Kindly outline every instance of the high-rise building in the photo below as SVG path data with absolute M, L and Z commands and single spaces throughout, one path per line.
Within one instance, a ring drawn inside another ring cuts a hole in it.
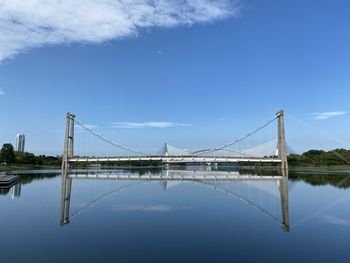
M 20 152 L 24 152 L 25 146 L 25 135 L 23 134 L 17 134 L 16 139 L 16 146 L 15 150 Z

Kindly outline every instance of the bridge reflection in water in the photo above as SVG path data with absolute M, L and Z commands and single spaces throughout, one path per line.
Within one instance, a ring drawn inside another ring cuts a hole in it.
M 113 170 L 65 170 L 62 172 L 60 225 L 70 224 L 70 220 L 78 216 L 86 210 L 103 200 L 115 194 L 141 185 L 145 183 L 161 182 L 166 190 L 169 185 L 190 182 L 210 188 L 223 193 L 244 203 L 264 214 L 277 223 L 288 232 L 290 231 L 289 216 L 288 185 L 288 175 L 284 174 L 274 175 L 255 175 L 249 174 L 245 175 L 238 172 L 226 171 L 201 171 L 179 170 L 161 170 L 157 173 L 150 172 L 145 174 L 133 173 L 129 171 Z M 71 212 L 71 207 L 72 186 L 73 180 L 93 180 L 115 180 L 129 183 L 119 185 L 95 198 L 75 211 Z M 274 198 L 262 198 L 262 192 L 280 200 L 280 213 L 276 215 L 275 211 L 267 209 L 272 206 L 263 203 Z M 253 196 L 257 197 L 254 200 Z

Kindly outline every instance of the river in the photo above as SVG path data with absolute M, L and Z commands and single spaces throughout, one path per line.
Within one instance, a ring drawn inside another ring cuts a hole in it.
M 58 171 L 20 171 L 21 181 L 10 189 L 0 189 L 0 206 L 1 212 L 0 227 L 1 239 L 0 244 L 1 262 L 258 262 L 349 262 L 350 212 L 350 173 L 346 171 L 304 171 L 290 172 L 288 177 L 269 171 L 248 171 L 224 169 L 212 170 L 201 166 L 195 167 L 159 169 L 142 168 L 110 170 L 93 169 L 72 171 L 63 175 Z

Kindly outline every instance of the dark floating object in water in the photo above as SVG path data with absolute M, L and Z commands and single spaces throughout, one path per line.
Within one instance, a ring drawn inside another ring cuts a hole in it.
M 7 172 L 5 173 L 0 173 L 0 188 L 9 188 L 16 184 L 20 179 L 20 177 L 11 173 L 12 172 Z

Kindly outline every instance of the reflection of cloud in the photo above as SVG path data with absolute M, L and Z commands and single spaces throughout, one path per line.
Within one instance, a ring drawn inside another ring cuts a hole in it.
M 84 208 L 86 205 L 86 203 L 80 202 L 76 203 L 73 204 L 75 205 L 70 207 L 74 207 L 76 209 Z
M 344 219 L 337 217 L 336 217 L 329 215 L 323 215 L 322 217 L 324 220 L 325 221 L 330 224 L 336 225 L 349 226 L 350 224 L 350 220 L 348 219 Z
M 314 117 L 314 119 L 318 120 L 322 120 L 329 119 L 334 117 L 341 116 L 347 114 L 347 112 L 343 111 L 335 111 L 331 112 L 327 112 L 317 113 L 313 113 Z
M 171 211 L 187 209 L 188 208 L 184 207 L 176 208 L 168 205 L 158 204 L 151 205 L 131 204 L 116 204 L 118 205 L 113 205 L 110 209 L 110 210 L 115 211 L 136 211 L 155 212 L 171 212 Z

